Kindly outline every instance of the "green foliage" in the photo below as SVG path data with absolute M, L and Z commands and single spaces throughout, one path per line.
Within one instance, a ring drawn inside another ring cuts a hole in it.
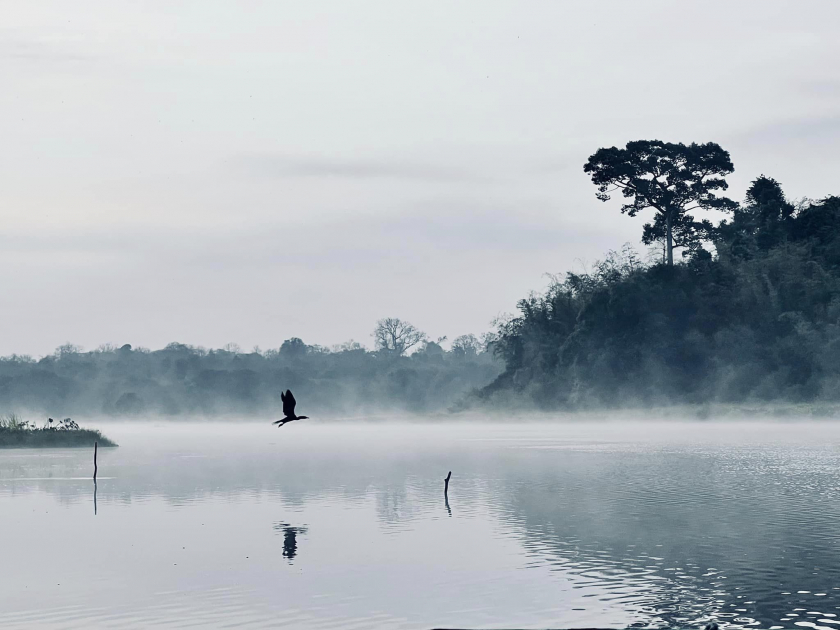
M 794 208 L 784 197 L 777 182 L 763 176 L 754 182 L 743 208 L 709 234 L 717 254 L 699 248 L 678 266 L 643 265 L 631 250 L 611 254 L 588 274 L 570 274 L 553 284 L 546 293 L 519 302 L 519 316 L 499 326 L 496 350 L 507 365 L 503 374 L 481 394 L 486 399 L 501 400 L 516 391 L 518 405 L 524 400 L 545 408 L 759 401 L 840 401 L 840 197 L 831 197 Z

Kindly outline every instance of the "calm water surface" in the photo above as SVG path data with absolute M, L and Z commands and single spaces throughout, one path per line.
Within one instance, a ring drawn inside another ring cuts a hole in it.
M 182 627 L 408 628 L 459 627 L 685 627 L 716 619 L 723 627 L 840 629 L 840 425 L 829 423 L 549 423 L 518 425 L 321 424 L 301 422 L 277 430 L 267 425 L 115 425 L 103 427 L 122 447 L 100 450 L 98 486 L 91 483 L 92 452 L 79 450 L 0 450 L 0 628 Z M 453 470 L 447 507 L 441 479 Z

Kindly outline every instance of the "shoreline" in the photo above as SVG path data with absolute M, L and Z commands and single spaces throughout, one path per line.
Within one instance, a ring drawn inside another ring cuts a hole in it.
M 109 447 L 118 447 L 116 443 L 103 435 L 97 430 L 88 429 L 68 430 L 46 429 L 12 429 L 0 427 L 0 449 L 7 448 L 88 448 L 93 447 L 95 443 L 104 448 Z

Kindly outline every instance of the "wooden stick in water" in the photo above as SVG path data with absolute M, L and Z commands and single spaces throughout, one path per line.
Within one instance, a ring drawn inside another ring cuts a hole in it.
M 97 471 L 97 454 L 98 442 L 95 441 L 94 454 L 94 471 L 93 478 L 94 482 L 96 481 Z
M 444 481 L 445 481 L 445 496 L 448 496 L 448 489 L 449 483 L 451 476 L 451 472 L 450 470 L 447 476 Z

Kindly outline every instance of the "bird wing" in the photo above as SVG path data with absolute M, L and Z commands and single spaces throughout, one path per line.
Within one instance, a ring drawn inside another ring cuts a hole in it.
M 285 416 L 292 417 L 294 416 L 296 401 L 291 391 L 287 389 L 284 396 L 281 392 L 281 399 L 283 403 L 283 412 Z

